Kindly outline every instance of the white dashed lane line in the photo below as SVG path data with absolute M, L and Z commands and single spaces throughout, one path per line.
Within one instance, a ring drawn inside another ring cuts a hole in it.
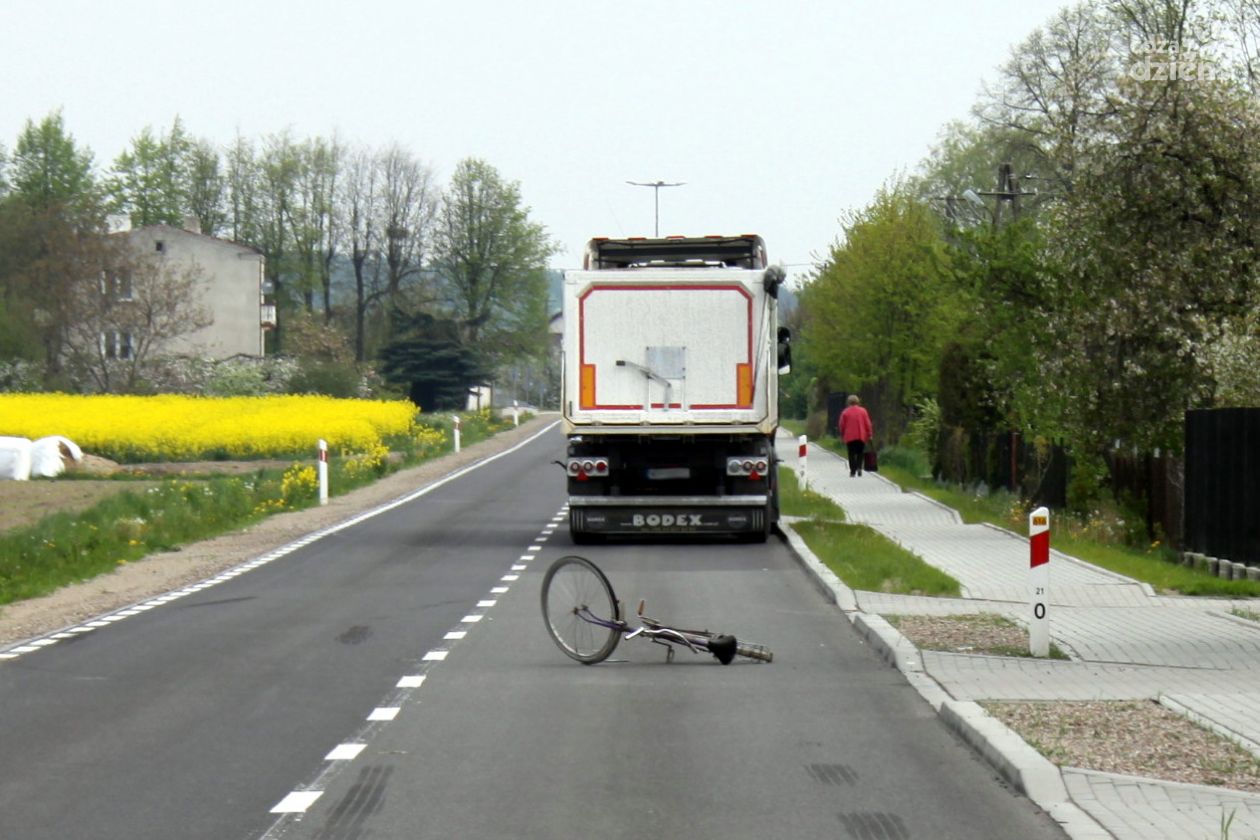
M 285 817 L 290 815 L 301 816 L 316 802 L 327 786 L 335 769 L 352 761 L 365 750 L 372 731 L 361 733 L 352 741 L 338 745 L 324 758 L 329 764 L 323 769 L 318 778 L 304 789 L 291 792 L 272 809 L 270 813 L 282 815 L 281 821 L 275 824 L 261 840 L 268 840 L 283 826 Z M 445 661 L 450 652 L 449 647 L 467 637 L 470 625 L 477 625 L 486 615 L 482 613 L 468 613 L 460 621 L 459 626 L 448 631 L 443 638 L 452 645 L 431 650 L 423 655 L 422 662 L 426 664 L 426 673 L 406 676 L 399 679 L 395 687 L 400 692 L 389 700 L 390 705 L 377 707 L 368 715 L 367 721 L 374 724 L 385 724 L 397 719 L 412 694 L 426 682 L 429 670 L 437 663 Z M 500 583 L 516 582 L 546 542 L 556 528 L 550 524 L 533 542 L 510 568 L 510 572 L 501 576 Z M 480 599 L 475 606 L 480 610 L 488 610 L 497 605 L 498 597 Z M 501 596 L 510 592 L 510 586 L 496 585 L 489 590 L 493 596 Z M 562 522 L 567 505 L 551 522 Z

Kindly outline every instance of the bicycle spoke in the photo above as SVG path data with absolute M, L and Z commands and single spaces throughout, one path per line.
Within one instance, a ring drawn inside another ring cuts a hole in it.
M 619 639 L 619 627 L 600 625 L 600 621 L 615 625 L 619 617 L 615 597 L 606 578 L 594 564 L 584 558 L 571 555 L 559 559 L 549 568 L 544 578 L 541 596 L 544 618 L 548 631 L 557 645 L 570 657 L 587 664 L 602 661 L 613 651 Z

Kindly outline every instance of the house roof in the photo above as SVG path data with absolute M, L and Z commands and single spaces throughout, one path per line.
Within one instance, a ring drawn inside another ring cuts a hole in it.
M 124 235 L 131 236 L 138 233 L 155 233 L 166 236 L 177 235 L 196 238 L 220 245 L 262 256 L 265 252 L 254 246 L 187 230 L 176 226 L 164 224 L 154 224 L 117 232 L 110 235 Z

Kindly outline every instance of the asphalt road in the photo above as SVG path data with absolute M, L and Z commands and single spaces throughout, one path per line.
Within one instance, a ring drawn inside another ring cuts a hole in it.
M 646 599 L 650 615 L 762 641 L 776 651 L 774 664 L 720 664 L 682 651 L 669 665 L 660 646 L 624 641 L 608 662 L 588 668 L 564 657 L 544 632 L 538 604 L 540 583 L 548 562 L 574 550 L 561 523 L 564 481 L 550 461 L 562 452 L 562 437 L 552 433 L 409 502 L 217 586 L 0 666 L 0 838 L 255 839 L 291 838 L 834 837 L 864 840 L 1063 837 L 1057 827 L 951 735 L 899 675 L 872 654 L 777 540 L 763 546 L 722 543 L 622 544 L 582 547 L 608 574 L 624 602 Z

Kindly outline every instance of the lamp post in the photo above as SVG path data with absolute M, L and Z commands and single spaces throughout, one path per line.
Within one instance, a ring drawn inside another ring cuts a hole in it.
M 641 182 L 627 181 L 626 184 L 653 188 L 654 192 L 655 219 L 654 236 L 659 237 L 659 189 L 663 187 L 671 187 L 682 186 L 686 182 L 677 182 L 669 183 L 659 180 L 655 182 Z

